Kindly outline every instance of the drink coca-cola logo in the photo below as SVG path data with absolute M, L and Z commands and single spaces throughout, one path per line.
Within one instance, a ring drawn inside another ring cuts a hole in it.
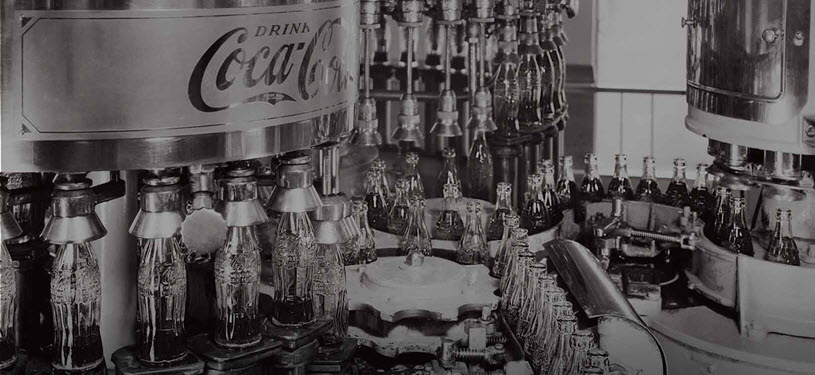
M 279 24 L 238 27 L 228 31 L 213 42 L 200 58 L 192 71 L 188 84 L 188 96 L 191 104 L 201 112 L 216 112 L 250 103 L 265 103 L 272 105 L 284 102 L 307 102 L 324 97 L 337 96 L 348 88 L 352 75 L 343 53 L 348 53 L 349 48 L 343 48 L 342 44 L 353 40 L 347 33 L 348 25 L 343 27 L 343 17 L 333 17 L 314 24 L 308 21 Z

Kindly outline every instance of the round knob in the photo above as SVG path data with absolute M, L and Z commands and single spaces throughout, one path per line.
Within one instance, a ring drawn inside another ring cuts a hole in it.
M 762 38 L 765 42 L 769 44 L 774 43 L 781 35 L 782 37 L 782 32 L 779 30 L 775 28 L 768 28 L 770 29 L 765 29 L 762 33 Z

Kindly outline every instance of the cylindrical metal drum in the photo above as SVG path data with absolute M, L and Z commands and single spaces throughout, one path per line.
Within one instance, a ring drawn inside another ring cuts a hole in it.
M 158 168 L 253 158 L 304 148 L 347 135 L 353 127 L 353 106 L 357 99 L 358 53 L 358 36 L 358 0 L 220 0 L 44 1 L 30 0 L 3 3 L 2 171 L 74 171 Z
M 687 92 L 688 114 L 686 118 L 686 127 L 697 134 L 722 143 L 758 149 L 802 155 L 815 155 L 815 64 L 815 48 L 811 47 L 815 21 L 810 0 L 771 0 L 751 1 L 729 0 L 688 0 L 688 15 L 681 22 L 687 30 Z

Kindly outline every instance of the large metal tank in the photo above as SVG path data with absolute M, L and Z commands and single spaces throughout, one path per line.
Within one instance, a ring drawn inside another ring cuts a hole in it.
M 813 27 L 812 4 L 810 0 L 771 0 L 749 1 L 727 0 L 688 0 L 688 15 L 682 20 L 688 34 L 687 67 L 687 92 L 688 114 L 685 122 L 688 129 L 711 140 L 709 152 L 734 167 L 739 167 L 749 149 L 753 149 L 799 155 L 815 155 L 815 77 L 813 73 L 815 52 L 811 45 Z
M 357 99 L 358 53 L 357 46 L 358 34 L 358 2 L 353 0 L 229 0 L 97 1 L 3 1 L 2 171 L 73 171 L 145 169 L 253 158 L 304 148 L 349 134 L 353 124 L 353 106 Z
M 136 255 L 135 240 L 126 232 L 137 211 L 138 170 L 196 165 L 262 157 L 300 149 L 349 136 L 355 117 L 352 112 L 357 99 L 359 6 L 357 0 L 70 0 L 2 1 L 2 166 L 2 172 L 60 172 L 121 171 L 127 186 L 125 197 L 97 206 L 96 210 L 108 231 L 107 237 L 92 243 L 98 254 L 103 287 L 101 328 L 105 356 L 134 341 Z M 105 182 L 107 172 L 96 172 L 88 176 L 97 184 Z

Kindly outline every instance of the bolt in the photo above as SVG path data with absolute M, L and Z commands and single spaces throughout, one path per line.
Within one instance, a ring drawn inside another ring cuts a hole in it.
M 805 132 L 806 136 L 810 138 L 811 138 L 815 137 L 815 125 L 811 124 L 810 124 L 806 127 Z
M 804 42 L 805 36 L 804 32 L 800 31 L 795 31 L 793 39 L 793 43 L 797 46 L 802 46 Z

